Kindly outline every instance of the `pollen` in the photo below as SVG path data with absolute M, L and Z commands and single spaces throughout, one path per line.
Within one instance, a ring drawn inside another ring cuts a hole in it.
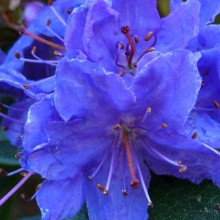
M 163 128 L 167 128 L 169 126 L 165 123 L 162 123 L 161 126 Z
M 106 190 L 105 189 L 103 185 L 99 184 L 97 184 L 97 188 L 102 191 Z

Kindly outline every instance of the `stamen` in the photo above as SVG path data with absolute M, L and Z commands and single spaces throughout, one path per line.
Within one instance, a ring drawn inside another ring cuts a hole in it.
M 21 169 L 18 169 L 7 174 L 7 176 L 12 176 L 21 172 L 25 170 L 23 168 L 19 168 Z
M 156 45 L 157 41 L 157 35 L 153 32 L 148 33 L 145 37 L 145 41 L 149 41 L 153 36 L 154 38 L 154 40 L 149 48 L 154 47 Z
M 141 124 L 145 121 L 147 117 L 152 111 L 151 107 L 148 107 L 145 112 L 144 116 L 141 121 L 140 124 Z
M 38 184 L 35 190 L 35 192 L 31 197 L 23 193 L 22 195 L 21 193 L 21 198 L 29 202 L 34 200 L 36 197 L 41 184 Z
M 119 67 L 123 69 L 125 69 L 125 65 L 124 67 L 123 65 L 119 63 L 120 54 L 120 50 L 123 50 L 124 48 L 124 44 L 121 42 L 117 42 L 116 45 L 117 52 L 116 53 L 116 57 L 115 64 Z
M 20 60 L 25 62 L 36 63 L 40 63 L 52 65 L 57 66 L 55 65 L 59 62 L 56 60 L 44 60 L 40 58 L 35 54 L 34 53 L 36 49 L 35 46 L 32 50 L 31 54 L 32 52 L 32 55 L 37 59 L 30 59 L 22 57 L 21 56 L 17 51 L 14 54 L 16 58 Z
M 127 131 L 124 130 L 123 132 L 123 136 L 122 136 L 124 144 L 125 144 L 126 154 L 127 154 L 128 164 L 130 172 L 131 178 L 132 179 L 131 184 L 130 184 L 132 188 L 136 188 L 138 187 L 140 183 L 137 178 L 136 175 L 133 162 L 132 155 L 128 139 L 127 135 Z
M 53 66 L 57 66 L 55 65 L 59 62 L 56 60 L 45 60 L 36 55 L 37 49 L 36 47 L 33 47 L 31 52 L 32 56 L 38 60 L 38 61 L 42 61 L 39 63 L 45 63 Z M 27 62 L 30 62 L 30 58 L 29 60 L 27 59 L 24 60 L 24 58 L 21 58 L 19 59 Z M 35 61 L 36 60 L 32 60 L 31 62 Z
M 163 155 L 153 148 L 149 146 L 148 145 L 148 149 L 149 149 L 159 156 L 161 158 L 167 162 L 175 166 L 178 166 L 179 168 L 179 172 L 181 173 L 186 171 L 187 167 L 188 166 L 183 165 L 182 162 L 183 161 L 177 160 L 179 161 L 174 161 L 170 159 Z
M 134 67 L 137 67 L 138 62 L 142 59 L 145 54 L 155 51 L 155 48 L 151 47 L 149 48 L 142 53 L 133 64 Z
M 20 111 L 24 111 L 25 110 L 17 107 L 10 106 L 3 103 L 0 103 L 0 108 L 1 106 L 7 108 L 8 109 Z
M 50 28 L 51 21 L 49 18 L 46 23 L 47 30 L 51 33 L 61 41 L 64 42 L 64 39 L 61 37 L 54 31 Z
M 96 169 L 92 174 L 93 175 L 89 175 L 88 178 L 90 180 L 92 180 L 98 172 L 102 166 L 107 157 L 108 154 L 106 154 L 103 158 L 100 163 Z
M 131 47 L 129 56 L 128 61 L 128 65 L 131 70 L 133 68 L 132 64 L 132 60 L 135 52 L 135 48 L 134 43 L 130 34 L 130 30 L 129 26 L 122 26 L 121 29 L 121 31 L 126 37 L 130 46 Z
M 3 119 L 7 119 L 13 122 L 23 125 L 26 124 L 24 122 L 17 119 L 11 117 L 0 112 L 0 117 L 5 118 Z
M 48 0 L 48 4 L 49 4 L 51 9 L 56 17 L 60 20 L 63 25 L 66 26 L 67 24 L 66 23 L 56 10 L 53 6 L 52 3 L 53 5 L 53 0 Z
M 219 109 L 220 107 L 219 103 L 215 100 L 214 99 L 213 103 L 216 108 Z
M 34 174 L 32 173 L 27 173 L 29 174 L 25 175 L 23 179 L 13 188 L 0 200 L 0 205 L 1 207 L 3 203 L 4 204 L 18 189 Z
M 126 189 L 126 175 L 125 177 L 126 171 L 125 165 L 126 163 L 126 157 L 125 153 L 126 155 L 125 150 L 124 148 L 122 154 L 123 152 L 123 186 L 122 193 L 125 197 L 126 195 L 127 197 L 128 193 Z
M 142 186 L 143 189 L 148 202 L 148 207 L 152 208 L 153 206 L 153 204 L 151 200 L 146 186 L 144 180 L 141 170 L 138 160 L 136 152 L 134 148 L 133 149 L 134 157 L 136 165 L 140 179 Z
M 66 50 L 65 47 L 64 47 L 60 45 L 47 40 L 28 31 L 23 28 L 21 28 L 19 32 L 21 34 L 25 35 L 34 39 L 40 42 L 48 45 L 57 49 L 64 50 L 64 51 Z
M 116 152 L 119 144 L 119 137 L 120 135 L 119 132 L 115 139 L 113 146 L 113 151 L 111 159 L 110 167 L 107 181 L 105 188 L 103 191 L 103 194 L 106 195 L 108 194 L 110 183 L 113 172 L 115 165 Z
M 196 139 L 198 135 L 198 132 L 195 132 L 191 137 L 192 139 Z

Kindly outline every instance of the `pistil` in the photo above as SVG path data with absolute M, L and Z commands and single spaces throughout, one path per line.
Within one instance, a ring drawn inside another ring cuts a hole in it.
M 130 34 L 130 30 L 129 26 L 122 26 L 121 29 L 121 31 L 126 37 L 130 46 L 130 51 L 128 61 L 128 65 L 131 70 L 133 68 L 132 64 L 132 60 L 134 56 L 135 51 L 135 47 L 134 43 Z
M 125 130 L 124 129 L 122 137 L 123 139 L 123 143 L 124 141 L 127 156 L 129 169 L 130 170 L 131 180 L 132 178 L 131 184 L 130 184 L 132 188 L 136 188 L 139 187 L 140 183 L 136 176 L 135 169 L 134 167 L 132 155 L 128 139 L 127 135 L 127 131 Z

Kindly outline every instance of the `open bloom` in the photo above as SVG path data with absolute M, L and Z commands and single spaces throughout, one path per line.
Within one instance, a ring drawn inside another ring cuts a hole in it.
M 148 187 L 150 180 L 150 169 L 158 174 L 165 174 L 172 175 L 198 183 L 207 178 L 213 180 L 219 187 L 220 183 L 218 172 L 220 167 L 219 160 L 219 153 L 206 144 L 196 141 L 187 135 L 182 135 L 185 124 L 196 102 L 201 83 L 201 79 L 197 67 L 198 56 L 188 50 L 184 50 L 193 39 L 197 36 L 200 24 L 199 15 L 200 3 L 194 0 L 183 3 L 172 12 L 168 17 L 160 19 L 156 9 L 156 2 L 151 0 L 123 1 L 111 1 L 98 0 L 87 1 L 74 9 L 65 28 L 64 46 L 66 50 L 65 57 L 56 63 L 55 86 L 54 91 L 44 93 L 39 100 L 29 107 L 26 123 L 24 127 L 23 147 L 20 157 L 20 162 L 23 169 L 29 171 L 28 177 L 34 173 L 40 174 L 45 180 L 37 193 L 37 201 L 42 213 L 43 219 L 62 219 L 73 216 L 86 201 L 90 219 L 147 219 L 147 208 L 153 204 L 148 193 Z M 179 41 L 173 40 L 174 35 Z M 23 33 L 31 36 L 28 32 Z

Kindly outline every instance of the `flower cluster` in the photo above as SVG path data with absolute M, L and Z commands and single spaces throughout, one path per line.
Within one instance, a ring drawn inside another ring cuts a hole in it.
M 220 153 L 218 152 L 220 135 L 220 97 L 219 93 L 220 69 L 218 60 L 220 56 L 220 42 L 219 38 L 220 26 L 212 23 L 215 16 L 220 10 L 220 1 L 192 0 L 185 2 L 178 0 L 171 0 L 171 12 L 166 18 L 160 18 L 156 5 L 156 0 L 102 0 L 82 1 L 58 0 L 54 2 L 50 1 L 48 6 L 40 6 L 40 16 L 32 22 L 27 29 L 22 28 L 20 32 L 22 36 L 11 49 L 6 58 L 2 55 L 3 63 L 0 68 L 1 93 L 14 97 L 15 103 L 10 106 L 3 103 L 2 106 L 8 109 L 8 115 L 0 113 L 3 118 L 2 128 L 13 145 L 20 148 L 19 159 L 22 168 L 8 175 L 23 172 L 24 178 L 4 197 L 0 201 L 1 206 L 29 177 L 39 173 L 44 180 L 34 196 L 42 212 L 42 219 L 63 219 L 75 215 L 85 202 L 86 203 L 90 219 L 105 219 L 147 219 L 147 208 L 153 206 L 148 191 L 150 179 L 150 170 L 157 174 L 173 175 L 179 178 L 189 180 L 197 184 L 206 179 L 210 179 L 220 187 Z

